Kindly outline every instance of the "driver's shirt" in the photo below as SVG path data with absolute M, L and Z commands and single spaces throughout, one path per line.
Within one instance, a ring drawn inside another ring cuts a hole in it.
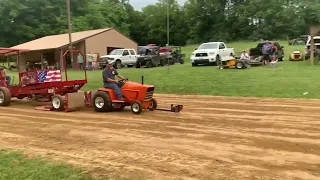
M 115 76 L 119 74 L 118 73 L 114 68 L 105 68 L 102 73 L 103 77 L 104 86 L 105 85 L 109 83 L 109 82 L 106 81 L 107 77 L 108 78 L 115 80 Z

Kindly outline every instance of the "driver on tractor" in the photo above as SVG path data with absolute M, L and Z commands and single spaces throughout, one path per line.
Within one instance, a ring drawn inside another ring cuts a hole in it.
M 120 88 L 122 87 L 123 83 L 122 83 L 115 79 L 115 76 L 122 80 L 125 80 L 125 78 L 117 72 L 117 70 L 113 68 L 114 63 L 110 63 L 110 61 L 107 61 L 106 67 L 104 69 L 102 73 L 103 76 L 104 88 L 109 88 L 114 90 L 116 95 L 118 99 L 119 100 L 124 101 L 124 99 Z
M 2 67 L 0 67 L 0 78 L 3 77 L 1 78 L 5 78 L 5 80 L 8 86 L 10 86 L 11 81 L 11 77 L 10 76 L 6 76 L 6 73 L 4 68 Z

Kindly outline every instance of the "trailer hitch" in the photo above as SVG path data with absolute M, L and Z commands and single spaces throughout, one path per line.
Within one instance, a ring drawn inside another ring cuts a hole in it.
M 182 111 L 183 107 L 183 105 L 177 105 L 171 104 L 171 108 L 169 109 L 164 109 L 160 108 L 154 109 L 152 110 L 162 111 L 171 112 L 178 113 Z

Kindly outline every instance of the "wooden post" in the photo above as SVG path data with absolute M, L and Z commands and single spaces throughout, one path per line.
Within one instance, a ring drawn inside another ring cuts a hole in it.
M 69 42 L 69 50 L 72 50 L 73 49 L 72 36 L 72 30 L 71 19 L 70 4 L 70 0 L 66 0 L 67 10 L 67 18 L 68 26 Z M 72 64 L 72 68 L 73 67 L 73 63 L 74 57 L 73 52 L 70 52 L 70 56 L 72 61 L 71 60 Z
M 43 63 L 44 64 L 43 58 L 43 54 L 42 52 L 40 56 L 41 64 L 41 69 L 44 69 Z
M 18 72 L 21 72 L 21 66 L 20 68 L 21 63 L 19 61 L 19 51 L 18 51 L 16 56 L 16 60 L 17 64 L 16 62 L 17 66 Z M 19 81 L 20 81 L 20 80 L 19 79 Z
M 313 65 L 314 65 L 314 51 L 315 53 L 314 49 L 315 45 L 314 47 L 314 38 L 313 37 L 315 36 L 311 35 L 310 48 L 310 64 Z
M 59 61 L 59 65 L 61 72 L 64 72 L 64 68 L 63 55 L 63 49 L 60 49 Z
M 8 64 L 8 68 L 10 68 L 10 60 L 9 56 L 5 56 L 7 64 Z

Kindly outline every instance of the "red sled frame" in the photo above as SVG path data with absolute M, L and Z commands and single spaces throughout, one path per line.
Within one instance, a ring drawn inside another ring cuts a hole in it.
M 65 81 L 62 80 L 58 82 L 50 82 L 36 83 L 23 85 L 19 78 L 19 85 L 10 86 L 6 83 L 3 83 L 3 77 L 0 77 L 0 87 L 4 87 L 8 88 L 11 94 L 11 97 L 15 97 L 19 99 L 27 98 L 36 100 L 41 101 L 37 98 L 44 98 L 42 101 L 47 102 L 51 101 L 52 96 L 56 94 L 63 96 L 70 93 L 78 92 L 87 82 L 87 76 L 86 69 L 84 69 L 85 79 L 79 80 L 68 80 L 68 75 L 66 65 L 66 54 L 71 53 L 77 52 L 83 56 L 84 60 L 84 67 L 86 67 L 86 57 L 78 50 L 67 50 L 63 55 L 63 61 L 65 77 Z M 22 50 L 6 48 L 0 48 L 0 55 L 10 54 L 16 52 L 18 53 L 22 51 L 29 51 L 27 50 Z M 35 71 L 30 71 L 30 73 L 38 73 Z M 19 65 L 19 60 L 17 55 L 17 60 Z M 3 51 L 6 53 L 1 53 Z

